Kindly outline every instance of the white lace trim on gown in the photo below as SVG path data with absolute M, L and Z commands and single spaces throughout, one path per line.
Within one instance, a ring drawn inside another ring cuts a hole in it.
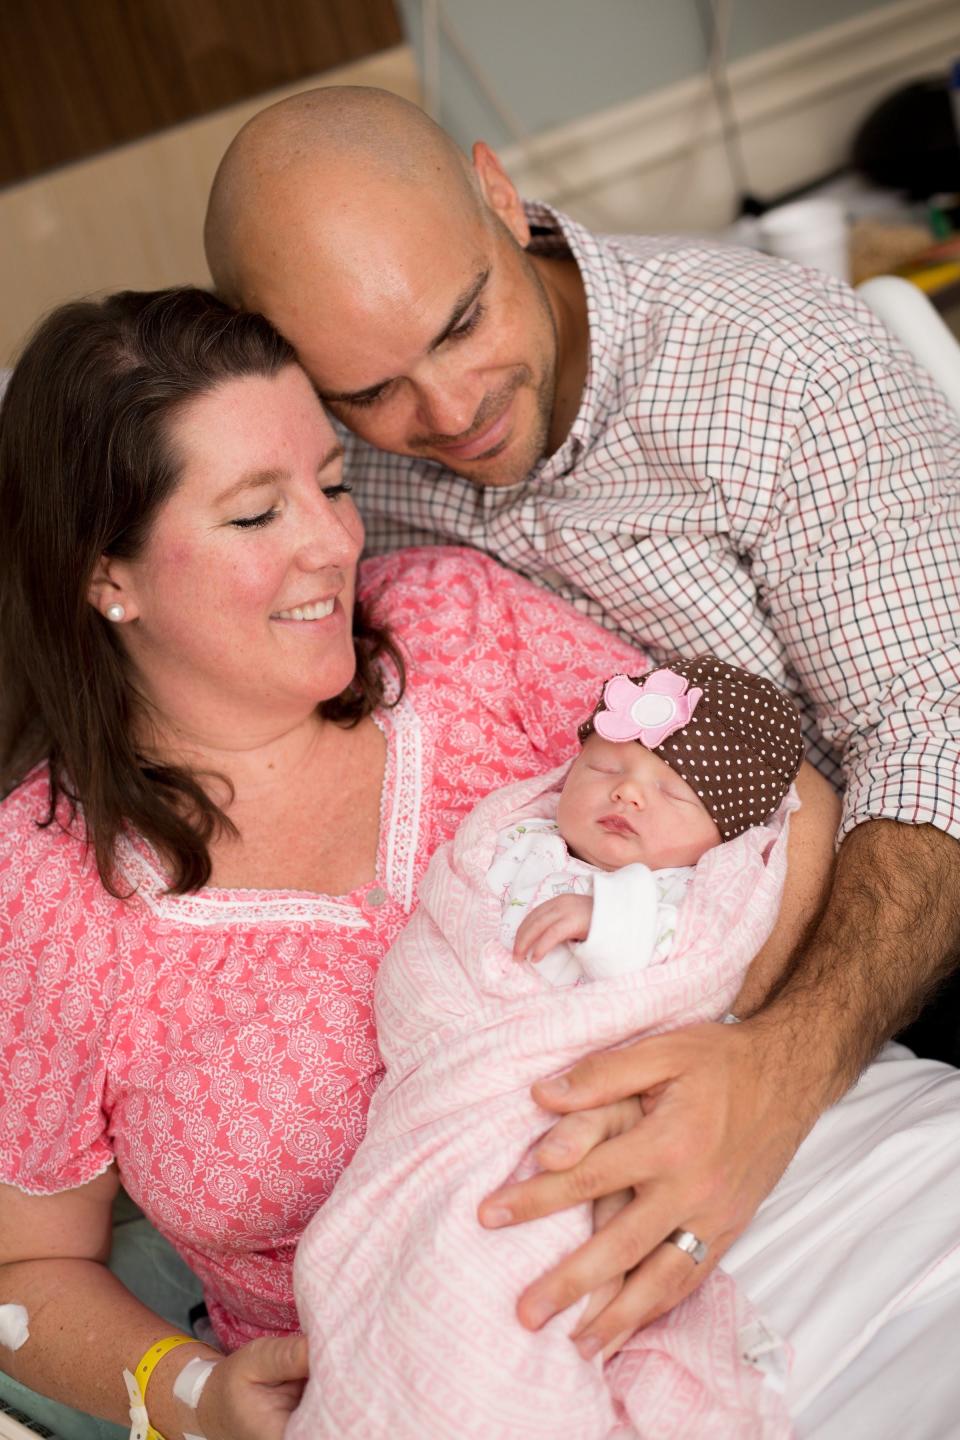
M 158 917 L 198 926 L 220 926 L 229 922 L 308 921 L 356 930 L 368 927 L 369 917 L 362 906 L 363 896 L 372 889 L 369 883 L 341 897 L 295 890 L 221 889 L 210 887 L 188 894 L 171 894 L 166 889 L 168 878 L 156 853 L 142 840 L 122 837 L 117 846 L 118 868 L 146 906 Z M 422 723 L 411 701 L 405 695 L 393 709 L 378 711 L 372 716 L 387 738 L 387 754 L 381 805 L 381 835 L 378 845 L 377 880 L 405 911 L 412 908 L 424 797 L 424 740 Z

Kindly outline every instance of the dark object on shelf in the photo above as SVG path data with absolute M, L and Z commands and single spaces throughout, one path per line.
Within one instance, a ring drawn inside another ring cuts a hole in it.
M 960 191 L 960 150 L 951 103 L 948 78 L 944 76 L 910 83 L 887 98 L 866 118 L 853 142 L 852 165 L 875 184 L 907 192 L 914 199 L 925 199 L 935 194 Z

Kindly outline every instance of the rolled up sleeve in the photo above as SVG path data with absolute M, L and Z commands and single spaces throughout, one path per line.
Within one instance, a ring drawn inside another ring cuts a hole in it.
M 832 367 L 809 380 L 776 495 L 776 518 L 755 555 L 755 576 L 804 690 L 813 702 L 822 738 L 841 756 L 846 785 L 840 838 L 866 819 L 885 818 L 909 824 L 930 823 L 960 839 L 960 425 L 905 358 L 902 369 L 891 363 L 888 356 L 839 357 Z

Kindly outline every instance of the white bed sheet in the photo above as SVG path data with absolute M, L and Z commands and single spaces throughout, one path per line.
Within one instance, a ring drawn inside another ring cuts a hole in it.
M 960 1071 L 933 1061 L 919 1060 L 901 1045 L 889 1044 L 847 1097 L 821 1119 L 746 1233 L 732 1246 L 723 1263 L 779 1335 L 789 1337 L 794 1356 L 785 1394 L 800 1437 L 822 1440 L 957 1440 L 960 1435 L 960 1366 L 956 1358 L 956 1338 L 960 1331 Z

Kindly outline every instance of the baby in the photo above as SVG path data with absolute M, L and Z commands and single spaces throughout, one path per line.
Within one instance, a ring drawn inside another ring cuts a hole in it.
M 499 937 L 516 958 L 538 962 L 539 973 L 558 986 L 623 974 L 666 958 L 674 941 L 679 911 L 699 860 L 710 849 L 769 818 L 783 800 L 804 756 L 798 714 L 788 698 L 767 680 L 709 657 L 672 664 L 635 680 L 618 675 L 607 682 L 593 715 L 579 729 L 583 749 L 570 770 L 559 797 L 555 818 L 525 818 L 500 832 L 487 881 L 504 906 Z
M 593 1233 L 593 1209 L 587 1203 L 508 1229 L 482 1230 L 476 1208 L 509 1172 L 521 1179 L 535 1170 L 534 1149 L 551 1122 L 530 1096 L 531 1083 L 591 1052 L 674 1026 L 724 1017 L 776 919 L 786 866 L 787 816 L 798 802 L 787 793 L 803 756 L 798 718 L 790 702 L 768 682 L 709 657 L 667 665 L 640 680 L 613 677 L 581 733 L 583 750 L 570 767 L 506 787 L 487 796 L 432 859 L 412 918 L 381 964 L 374 1003 L 386 1074 L 371 1104 L 366 1138 L 298 1247 L 294 1275 L 298 1309 L 310 1346 L 310 1379 L 284 1439 L 447 1440 L 625 1440 L 632 1435 L 784 1438 L 792 1432 L 782 1399 L 745 1358 L 742 1337 L 758 1317 L 727 1275 L 716 1269 L 687 1302 L 632 1337 L 608 1364 L 583 1359 L 571 1341 L 585 1301 L 552 1319 L 535 1334 L 521 1328 L 514 1309 L 519 1292 Z

